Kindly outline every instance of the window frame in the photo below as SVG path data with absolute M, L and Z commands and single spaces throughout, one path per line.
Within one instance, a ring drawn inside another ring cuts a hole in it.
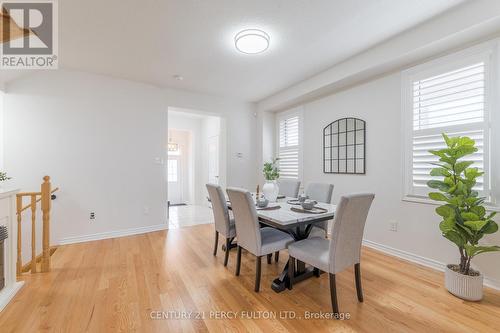
M 293 117 L 298 116 L 299 120 L 298 121 L 299 125 L 298 132 L 298 142 L 299 140 L 298 149 L 298 173 L 297 180 L 302 181 L 303 173 L 303 137 L 303 107 L 297 107 L 289 110 L 279 112 L 275 114 L 276 132 L 276 157 L 279 157 L 280 153 L 280 121 L 289 118 Z
M 413 188 L 413 139 L 414 135 L 413 122 L 414 111 L 413 106 L 413 82 L 446 72 L 478 62 L 484 62 L 485 70 L 485 86 L 484 119 L 483 123 L 473 123 L 465 125 L 457 125 L 418 130 L 418 134 L 427 133 L 431 134 L 440 130 L 448 131 L 447 127 L 458 133 L 462 130 L 482 129 L 484 133 L 484 181 L 488 208 L 492 210 L 498 210 L 498 194 L 493 189 L 493 184 L 497 184 L 500 179 L 493 174 L 494 165 L 498 165 L 500 156 L 492 155 L 494 151 L 491 147 L 491 143 L 499 136 L 494 132 L 500 130 L 496 124 L 499 119 L 494 119 L 492 111 L 499 105 L 498 101 L 499 97 L 495 92 L 498 86 L 499 75 L 498 70 L 498 39 L 491 41 L 445 56 L 430 61 L 402 71 L 401 76 L 401 95 L 402 118 L 401 135 L 403 144 L 402 151 L 402 200 L 406 201 L 438 205 L 438 203 L 429 199 L 426 195 L 416 194 Z

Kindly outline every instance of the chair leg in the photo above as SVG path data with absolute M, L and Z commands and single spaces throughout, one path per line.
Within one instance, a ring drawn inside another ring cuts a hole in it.
M 218 231 L 215 231 L 215 239 L 214 248 L 213 255 L 216 256 L 217 252 L 218 243 L 219 233 Z
M 271 264 L 272 258 L 272 254 L 268 254 L 267 257 L 267 264 Z
M 224 261 L 224 265 L 226 268 L 228 261 L 230 249 L 231 240 L 230 238 L 226 238 L 226 248 Z
M 259 292 L 260 288 L 261 270 L 261 258 L 262 257 L 258 256 L 256 258 L 256 268 L 255 287 L 255 292 Z
M 330 288 L 331 300 L 333 312 L 336 318 L 338 316 L 339 312 L 338 304 L 337 300 L 336 285 L 335 274 L 329 273 Z
M 289 258 L 288 269 L 288 274 L 289 284 L 288 289 L 291 290 L 293 289 L 293 284 L 295 273 L 295 258 L 294 258 L 290 256 Z
M 279 260 L 279 251 L 276 251 L 275 254 L 275 262 L 278 262 Z
M 237 255 L 236 266 L 236 270 L 235 275 L 238 276 L 240 275 L 241 257 L 241 247 L 239 246 L 237 246 Z
M 358 300 L 359 302 L 363 302 L 363 294 L 361 280 L 360 263 L 358 263 L 354 265 L 355 271 L 355 277 L 357 294 Z

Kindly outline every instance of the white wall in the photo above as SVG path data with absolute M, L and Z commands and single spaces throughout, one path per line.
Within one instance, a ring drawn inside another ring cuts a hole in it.
M 166 155 L 167 111 L 161 90 L 150 86 L 83 73 L 59 71 L 46 71 L 15 81 L 8 85 L 5 97 L 5 167 L 15 180 L 15 185 L 24 190 L 38 190 L 43 175 L 51 175 L 54 186 L 60 186 L 58 198 L 54 203 L 54 215 L 52 227 L 54 243 L 68 238 L 138 228 L 156 226 L 166 223 L 166 176 L 163 165 L 155 163 L 155 158 L 164 159 Z M 88 220 L 91 211 L 96 213 L 96 220 Z M 148 213 L 144 214 L 145 207 Z
M 53 208 L 52 243 L 81 241 L 86 239 L 111 237 L 119 233 L 132 233 L 164 227 L 166 220 L 167 183 L 165 165 L 157 162 L 166 159 L 167 129 L 167 106 L 175 106 L 212 112 L 223 115 L 228 129 L 228 164 L 227 181 L 228 185 L 253 187 L 256 182 L 254 138 L 256 126 L 253 104 L 239 102 L 216 97 L 168 89 L 161 89 L 144 84 L 74 71 L 59 70 L 38 72 L 11 82 L 6 86 L 4 131 L 5 135 L 5 170 L 16 179 L 12 185 L 29 191 L 38 189 L 43 176 L 47 174 L 52 177 L 54 185 L 62 187 Z M 89 220 L 90 211 L 97 213 L 94 221 Z M 242 158 L 237 157 L 238 152 L 242 153 Z
M 374 192 L 376 196 L 366 225 L 365 239 L 376 243 L 430 259 L 445 263 L 457 262 L 458 252 L 455 246 L 441 236 L 438 226 L 439 220 L 434 211 L 434 205 L 406 202 L 402 201 L 402 162 L 401 103 L 401 89 L 400 74 L 397 73 L 369 82 L 304 105 L 304 148 L 303 167 L 304 183 L 312 181 L 328 182 L 335 185 L 333 202 L 338 202 L 340 195 L 357 192 Z M 366 175 L 350 175 L 324 174 L 322 167 L 322 131 L 327 124 L 339 118 L 350 116 L 365 119 L 367 126 L 366 152 L 367 150 Z M 500 253 L 479 255 L 474 261 L 475 265 L 488 277 L 495 280 L 500 287 L 500 268 L 499 264 Z M 390 221 L 397 221 L 399 225 L 397 233 L 389 231 Z M 500 244 L 500 234 L 484 240 L 496 244 Z

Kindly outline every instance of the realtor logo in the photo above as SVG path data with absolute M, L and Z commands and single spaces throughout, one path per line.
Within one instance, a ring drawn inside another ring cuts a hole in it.
M 1 3 L 1 23 L 2 27 L 1 40 L 1 58 L 0 67 L 3 69 L 57 69 L 58 65 L 57 50 L 58 52 L 57 35 L 57 3 L 53 1 L 35 1 L 30 2 L 16 1 L 5 1 Z

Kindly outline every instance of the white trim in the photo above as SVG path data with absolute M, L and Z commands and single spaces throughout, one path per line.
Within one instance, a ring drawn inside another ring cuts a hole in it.
M 0 293 L 0 313 L 14 297 L 24 284 L 24 281 L 18 281 L 20 282 L 16 282 L 8 287 L 4 288 Z
M 437 270 L 443 272 L 446 266 L 445 264 L 439 261 L 421 256 L 378 243 L 365 239 L 363 239 L 363 246 L 365 246 L 379 251 L 389 255 L 397 257 L 404 260 Z M 500 290 L 500 281 L 484 276 L 484 285 L 493 289 Z
M 440 206 L 444 204 L 441 202 L 435 201 L 427 197 L 422 196 L 410 195 L 404 195 L 402 199 L 402 201 L 407 202 L 419 203 L 437 206 Z M 484 206 L 488 213 L 489 212 L 500 212 L 500 207 L 493 204 L 493 203 L 489 202 L 485 202 Z
M 87 235 L 69 237 L 60 239 L 57 245 L 62 245 L 78 243 L 105 239 L 122 237 L 141 234 L 163 230 L 168 229 L 168 224 L 164 223 L 166 224 L 161 224 L 143 227 L 132 228 L 105 232 Z

